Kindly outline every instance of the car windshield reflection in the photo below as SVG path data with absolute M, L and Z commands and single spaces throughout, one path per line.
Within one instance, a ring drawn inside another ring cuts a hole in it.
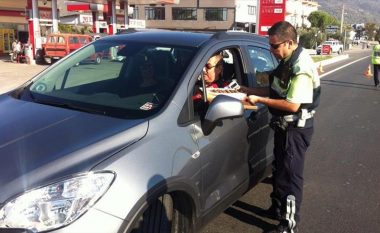
M 39 76 L 29 88 L 29 96 L 33 96 L 32 100 L 37 102 L 61 107 L 76 106 L 78 110 L 85 109 L 111 116 L 125 118 L 143 118 L 148 117 L 159 111 L 167 102 L 187 67 L 195 52 L 195 48 L 173 47 L 142 43 L 119 41 L 99 40 L 79 50 L 56 64 L 47 72 Z

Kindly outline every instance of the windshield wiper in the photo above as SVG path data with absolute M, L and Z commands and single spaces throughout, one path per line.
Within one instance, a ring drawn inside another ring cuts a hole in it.
M 70 103 L 66 103 L 50 101 L 37 99 L 34 99 L 35 102 L 46 105 L 54 106 L 64 108 L 81 111 L 84 112 L 98 114 L 103 115 L 107 115 L 107 112 L 91 108 L 80 106 Z

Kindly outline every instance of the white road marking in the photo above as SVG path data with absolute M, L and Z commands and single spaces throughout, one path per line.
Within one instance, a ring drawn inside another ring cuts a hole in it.
M 371 56 L 367 56 L 365 57 L 364 57 L 349 63 L 343 66 L 337 68 L 321 75 L 320 74 L 320 78 L 324 78 L 323 77 L 328 75 L 341 69 L 345 68 L 345 67 L 357 62 L 367 58 Z

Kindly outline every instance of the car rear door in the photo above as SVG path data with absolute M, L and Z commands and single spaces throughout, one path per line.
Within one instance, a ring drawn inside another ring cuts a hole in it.
M 58 59 L 66 56 L 67 55 L 66 48 L 66 44 L 67 44 L 66 40 L 67 38 L 63 35 L 58 35 L 57 38 L 55 45 L 55 52 L 54 56 L 51 56 L 55 59 Z
M 49 35 L 45 44 L 45 55 L 49 57 L 57 56 L 56 51 L 56 46 L 58 39 L 59 38 L 55 35 Z
M 271 116 L 267 106 L 262 104 L 257 104 L 257 110 L 246 110 L 246 115 L 248 126 L 248 132 L 247 136 L 250 146 L 248 156 L 251 180 L 251 184 L 257 183 L 273 160 L 273 136 L 274 132 L 270 129 L 269 124 Z M 278 64 L 273 55 L 265 45 L 253 44 L 248 44 L 245 48 L 245 59 L 247 67 L 247 80 L 243 84 L 253 88 L 258 87 L 269 87 L 269 74 Z

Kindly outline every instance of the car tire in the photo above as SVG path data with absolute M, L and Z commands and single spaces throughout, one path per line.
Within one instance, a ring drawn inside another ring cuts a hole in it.
M 95 60 L 95 64 L 100 64 L 101 62 L 101 57 L 100 56 L 96 56 Z
M 181 211 L 177 209 L 172 197 L 168 193 L 154 200 L 148 207 L 135 223 L 130 233 L 176 233 L 189 232 L 189 226 L 190 222 Z

